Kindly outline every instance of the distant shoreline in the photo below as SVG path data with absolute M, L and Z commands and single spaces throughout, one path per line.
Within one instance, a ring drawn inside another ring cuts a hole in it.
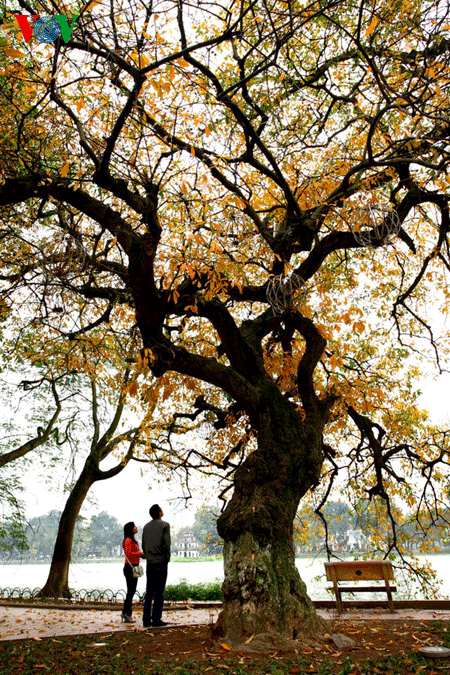
M 71 564 L 120 563 L 124 561 L 122 556 L 108 558 L 76 558 L 72 559 Z M 32 565 L 49 565 L 52 559 L 40 560 L 36 560 L 24 558 L 17 558 L 19 559 L 0 560 L 0 566 L 17 565 L 23 564 Z M 219 561 L 223 560 L 223 555 L 215 555 L 196 558 L 185 558 L 172 556 L 171 563 L 185 563 L 208 562 Z M 327 557 L 324 552 L 311 553 L 299 553 L 295 555 L 295 559 L 307 560 L 324 559 Z M 423 556 L 432 557 L 442 555 L 450 554 L 450 547 L 443 547 L 440 551 L 420 552 L 413 552 L 412 556 Z M 358 552 L 343 552 L 335 551 L 334 554 L 337 558 L 354 559 Z
M 71 561 L 71 565 L 75 564 L 118 563 L 123 563 L 123 556 L 117 556 L 119 557 L 107 558 L 73 558 Z M 0 566 L 23 564 L 32 565 L 47 565 L 51 564 L 51 559 L 41 560 L 36 560 L 25 558 L 20 558 L 18 559 L 13 559 L 2 561 L 0 559 Z M 207 562 L 222 560 L 222 555 L 218 555 L 216 556 L 194 558 L 184 558 L 172 557 L 170 563 L 178 562 L 184 563 Z

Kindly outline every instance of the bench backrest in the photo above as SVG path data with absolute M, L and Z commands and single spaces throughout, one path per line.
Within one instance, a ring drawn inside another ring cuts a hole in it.
M 334 578 L 338 581 L 373 580 L 394 579 L 393 571 L 391 562 L 378 560 L 367 560 L 363 561 L 327 562 L 325 564 L 327 581 L 333 581 Z M 334 569 L 335 577 L 333 574 Z

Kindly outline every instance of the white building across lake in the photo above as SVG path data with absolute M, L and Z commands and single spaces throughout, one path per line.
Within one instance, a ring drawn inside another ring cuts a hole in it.
M 198 558 L 200 554 L 199 550 L 200 546 L 199 542 L 197 541 L 192 533 L 188 532 L 183 535 L 173 547 L 173 551 L 176 556 L 182 558 Z

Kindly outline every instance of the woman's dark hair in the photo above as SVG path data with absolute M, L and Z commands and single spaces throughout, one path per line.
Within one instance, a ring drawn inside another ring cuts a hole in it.
M 135 538 L 134 531 L 135 523 L 131 521 L 131 522 L 126 523 L 124 526 L 124 542 L 126 538 L 130 538 L 133 542 L 137 543 Z

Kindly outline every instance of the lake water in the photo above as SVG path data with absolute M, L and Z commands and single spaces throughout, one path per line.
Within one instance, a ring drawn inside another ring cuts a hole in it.
M 75 590 L 103 590 L 110 589 L 115 592 L 125 588 L 122 559 L 112 562 L 94 562 L 72 563 L 69 578 L 69 586 Z M 0 588 L 41 588 L 47 579 L 50 563 L 37 564 L 13 563 L 0 566 Z M 223 579 L 223 560 L 214 561 L 184 562 L 172 561 L 169 565 L 168 584 L 175 584 L 184 578 L 192 584 Z M 296 558 L 296 564 L 302 578 L 307 585 L 309 594 L 312 599 L 330 599 L 330 594 L 326 591 L 327 583 L 324 576 L 324 558 Z M 429 560 L 442 582 L 442 587 L 438 597 L 450 599 L 450 554 L 437 554 L 429 557 L 421 557 L 422 560 Z M 422 592 L 414 593 L 414 588 L 408 588 L 402 580 L 400 574 L 396 572 L 397 598 L 424 597 Z M 145 578 L 138 580 L 138 591 L 144 592 Z M 363 600 L 364 594 L 358 594 Z M 406 576 L 411 580 L 411 575 Z

